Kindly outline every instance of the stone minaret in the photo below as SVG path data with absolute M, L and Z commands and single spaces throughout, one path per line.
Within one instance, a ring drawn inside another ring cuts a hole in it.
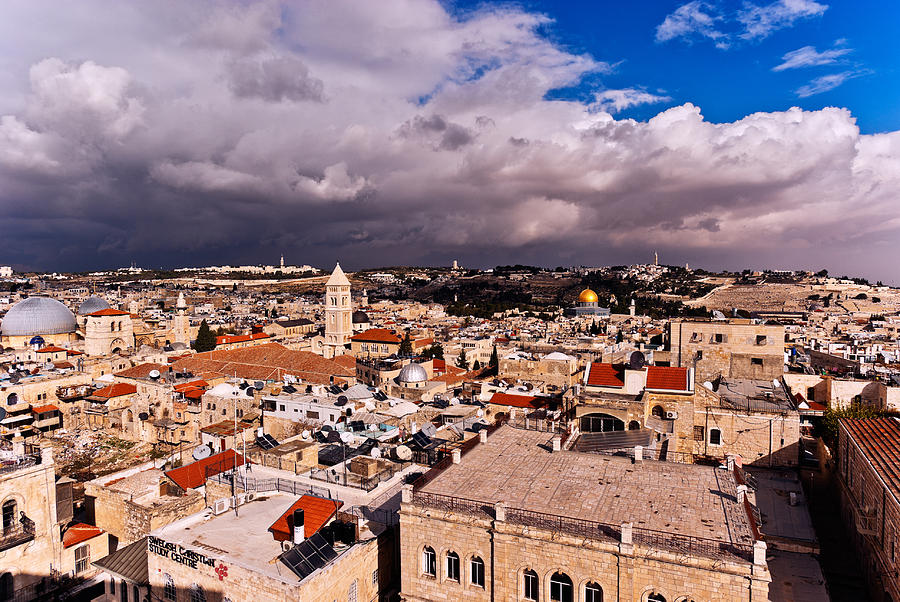
M 352 310 L 350 289 L 351 285 L 338 263 L 326 284 L 325 305 L 325 357 L 333 357 L 344 354 L 344 346 L 349 343 L 352 335 Z
M 189 318 L 186 314 L 187 305 L 183 293 L 180 291 L 176 305 L 176 314 L 173 320 L 173 343 L 182 343 L 189 347 L 190 345 L 190 339 Z

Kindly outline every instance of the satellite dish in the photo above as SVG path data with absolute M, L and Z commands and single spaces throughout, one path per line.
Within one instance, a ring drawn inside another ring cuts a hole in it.
M 159 371 L 155 369 L 154 369 L 149 372 L 149 377 L 152 379 L 156 379 L 160 378 L 160 374 L 161 375 Z
M 476 415 L 480 418 L 484 416 L 484 410 L 479 408 L 476 413 Z
M 255 381 L 253 386 L 256 390 L 260 391 L 264 388 L 265 384 L 265 382 L 261 381 Z
M 330 422 L 326 422 L 321 428 L 320 430 L 324 432 L 326 432 L 334 430 L 333 426 Z
M 777 388 L 780 386 L 780 383 L 778 379 L 773 379 L 773 385 L 776 389 Z
M 194 460 L 201 460 L 207 458 L 212 454 L 212 450 L 206 445 L 201 445 L 192 451 L 192 456 Z
M 645 356 L 642 352 L 638 351 L 634 351 L 630 356 L 629 361 L 629 368 L 632 370 L 642 370 L 646 362 Z
M 304 430 L 303 432 L 302 430 L 301 437 L 302 439 L 307 440 L 310 438 L 311 434 L 309 430 Z
M 412 452 L 409 447 L 403 445 L 399 445 L 393 449 L 396 456 L 399 460 L 406 461 L 410 460 L 412 457 Z
M 343 443 L 348 444 L 354 440 L 354 437 L 352 433 L 348 432 L 343 432 L 340 434 L 340 438 Z
M 380 449 L 376 447 L 371 450 L 370 455 L 371 457 L 376 459 L 380 458 L 382 454 Z
M 138 416 L 141 421 L 145 421 L 149 419 L 149 414 L 146 412 L 140 412 Z
M 714 387 L 712 383 L 709 381 L 705 381 L 703 384 L 704 387 L 711 391 L 714 391 Z

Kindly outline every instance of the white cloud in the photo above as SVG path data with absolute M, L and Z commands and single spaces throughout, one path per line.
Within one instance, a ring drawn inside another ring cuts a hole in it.
M 861 71 L 846 71 L 838 73 L 830 74 L 818 77 L 812 80 L 807 84 L 798 88 L 795 92 L 797 96 L 803 98 L 829 91 L 838 87 L 849 79 L 862 75 Z
M 595 102 L 592 106 L 592 108 L 605 111 L 612 114 L 616 113 L 631 107 L 643 104 L 653 104 L 670 101 L 672 97 L 653 94 L 644 90 L 633 88 L 627 88 L 625 89 L 612 89 L 604 90 L 595 94 Z
M 721 20 L 720 16 L 714 14 L 715 7 L 701 0 L 694 0 L 677 8 L 673 13 L 669 14 L 656 30 L 656 42 L 663 42 L 678 38 L 691 38 L 697 36 L 704 37 L 717 41 L 722 41 L 726 38 L 725 34 L 717 30 L 717 21 Z
M 841 57 L 853 51 L 849 48 L 835 48 L 819 52 L 812 46 L 805 46 L 796 50 L 786 53 L 782 58 L 783 62 L 772 69 L 774 71 L 783 71 L 788 69 L 792 69 L 833 64 Z
M 737 19 L 744 27 L 741 37 L 745 39 L 761 39 L 767 37 L 776 31 L 791 26 L 798 20 L 820 16 L 827 10 L 828 6 L 812 0 L 778 0 L 762 7 L 748 2 L 738 14 Z

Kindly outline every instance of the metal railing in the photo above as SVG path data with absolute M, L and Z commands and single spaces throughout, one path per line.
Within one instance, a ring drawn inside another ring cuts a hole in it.
M 635 527 L 632 531 L 632 542 L 643 547 L 682 554 L 720 559 L 737 559 L 753 562 L 753 544 L 736 543 Z M 621 542 L 622 528 L 618 525 L 516 508 L 506 508 L 504 522 L 613 543 Z M 450 512 L 457 512 L 494 519 L 494 505 L 485 502 L 451 496 L 415 491 L 412 504 Z
M 4 460 L 0 464 L 0 474 L 5 474 L 36 465 L 41 464 L 41 457 L 40 453 L 36 453 L 17 456 L 15 458 Z
M 523 430 L 530 430 L 558 434 L 568 434 L 568 429 L 566 419 L 562 418 L 555 420 L 533 417 L 526 415 L 517 414 L 506 422 L 512 427 Z
M 382 483 L 392 478 L 399 472 L 400 472 L 412 464 L 404 462 L 399 464 L 393 464 L 383 469 L 371 477 L 366 477 L 342 468 L 316 469 L 312 469 L 309 476 L 314 479 L 330 483 L 361 489 L 367 492 L 372 491 Z
M 234 481 L 235 487 L 250 492 L 265 492 L 276 491 L 298 495 L 307 494 L 328 499 L 335 499 L 328 488 L 320 487 L 290 479 L 278 478 L 262 478 L 248 477 L 238 474 Z M 231 485 L 233 476 L 231 473 L 222 473 L 208 477 L 211 480 L 223 484 Z
M 4 528 L 0 534 L 0 551 L 6 550 L 17 546 L 27 542 L 33 540 L 35 535 L 35 522 L 24 516 L 19 521 Z

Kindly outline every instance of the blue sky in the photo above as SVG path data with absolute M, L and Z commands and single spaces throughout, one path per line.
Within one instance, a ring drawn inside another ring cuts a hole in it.
M 623 2 L 530 0 L 514 4 L 527 10 L 545 14 L 553 20 L 541 29 L 551 40 L 575 53 L 585 53 L 616 66 L 611 73 L 588 77 L 576 87 L 556 91 L 549 97 L 586 99 L 599 89 L 640 88 L 671 100 L 624 109 L 615 116 L 644 120 L 669 107 L 689 102 L 699 105 L 706 119 L 716 122 L 734 121 L 757 111 L 782 111 L 794 106 L 812 110 L 828 106 L 849 107 L 863 134 L 900 130 L 900 71 L 896 63 L 900 53 L 900 3 L 866 0 L 855 2 L 807 2 L 827 8 L 810 11 L 820 13 L 773 25 L 768 35 L 742 39 L 743 29 L 736 16 L 748 3 L 712 0 L 698 3 L 703 13 L 717 16 L 716 30 L 730 37 L 727 48 L 717 48 L 714 41 L 697 33 L 657 42 L 657 27 L 688 2 L 658 1 Z M 785 54 L 810 46 L 818 53 L 838 50 L 827 64 L 772 70 L 783 62 Z M 820 77 L 847 74 L 842 83 L 832 89 L 802 97 L 796 92 Z M 454 9 L 465 12 L 486 5 L 478 2 L 452 2 Z M 761 0 L 754 4 L 763 7 L 775 4 Z

